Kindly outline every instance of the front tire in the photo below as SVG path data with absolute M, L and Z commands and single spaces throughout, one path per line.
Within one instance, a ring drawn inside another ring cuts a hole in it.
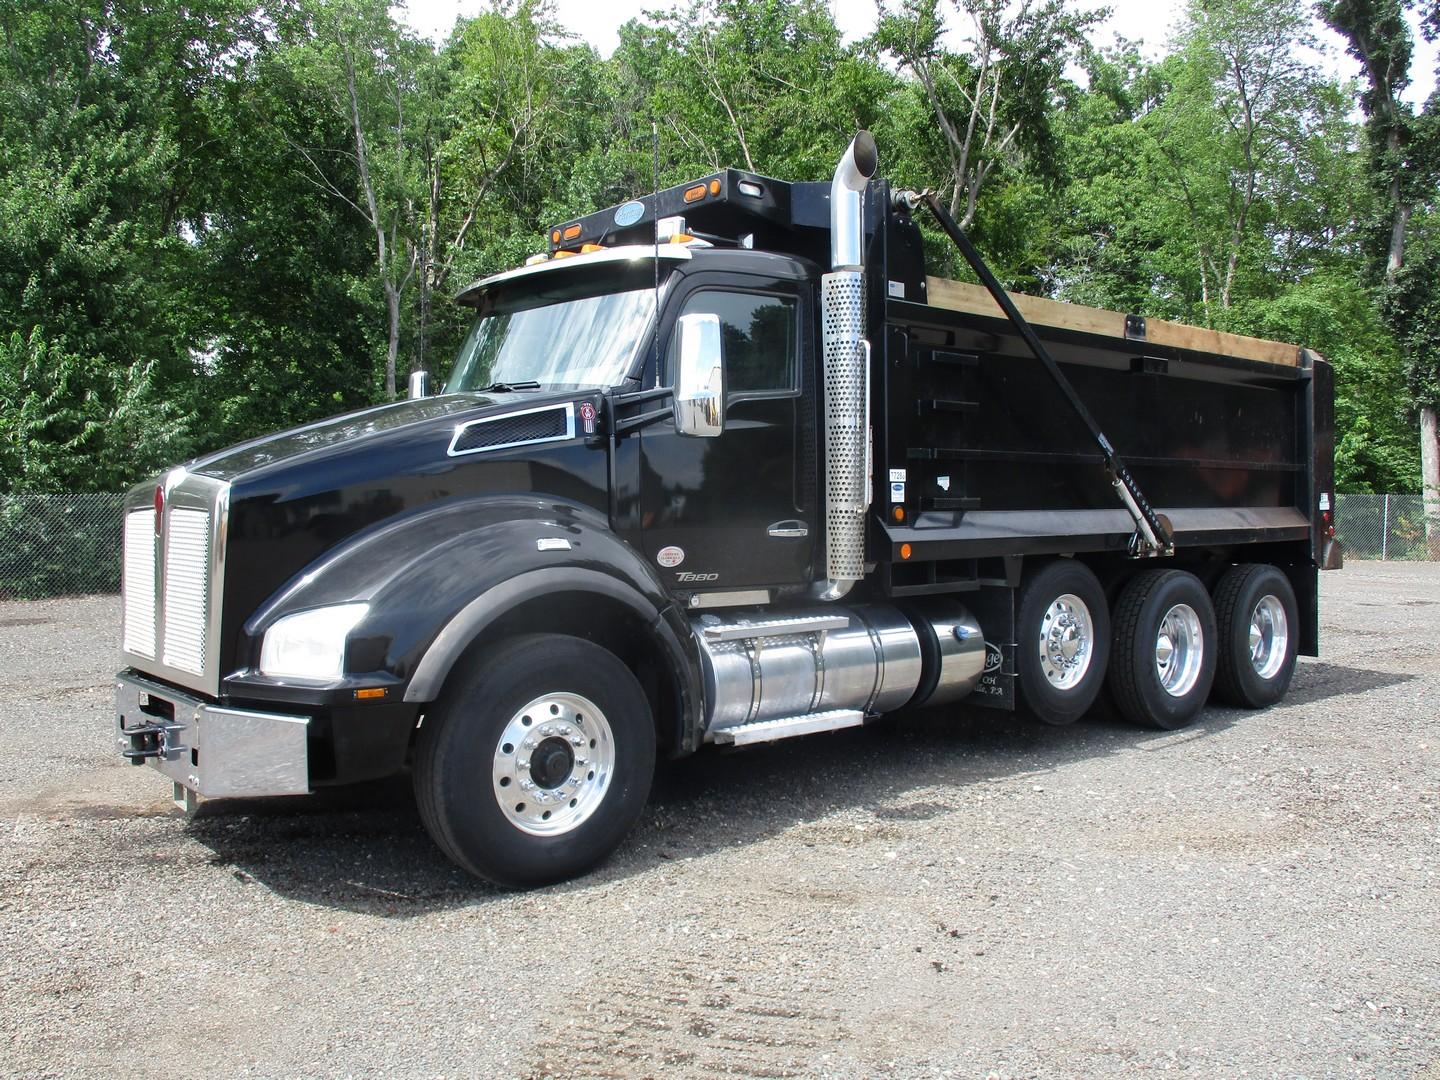
M 1190 724 L 1203 709 L 1215 677 L 1217 636 L 1215 613 L 1209 595 L 1199 578 L 1181 570 L 1146 570 L 1133 577 L 1122 590 L 1114 608 L 1114 638 L 1109 683 L 1116 706 L 1132 723 L 1172 731 Z
M 1285 574 L 1272 565 L 1243 563 L 1228 570 L 1217 583 L 1214 595 L 1221 640 L 1214 691 L 1217 698 L 1229 705 L 1254 709 L 1277 703 L 1285 695 L 1294 672 L 1297 651 L 1298 611 L 1293 589 Z
M 1025 580 L 1020 589 L 1017 620 L 1017 673 L 1022 704 L 1038 719 L 1053 726 L 1074 723 L 1092 706 L 1102 686 L 1110 656 L 1110 620 L 1104 592 L 1094 573 L 1086 565 L 1067 558 L 1046 564 Z
M 653 779 L 656 749 L 655 730 L 647 699 L 635 677 L 615 655 L 590 642 L 562 635 L 538 634 L 512 639 L 484 650 L 469 671 L 461 673 L 426 716 L 417 739 L 414 774 L 417 803 L 425 827 L 442 851 L 465 870 L 503 886 L 528 887 L 561 881 L 587 871 L 619 845 L 642 811 Z

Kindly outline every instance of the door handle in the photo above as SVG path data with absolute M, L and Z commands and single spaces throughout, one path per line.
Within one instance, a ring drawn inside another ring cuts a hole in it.
M 803 538 L 808 536 L 808 526 L 802 521 L 790 519 L 776 522 L 770 525 L 767 530 L 768 537 L 776 538 Z

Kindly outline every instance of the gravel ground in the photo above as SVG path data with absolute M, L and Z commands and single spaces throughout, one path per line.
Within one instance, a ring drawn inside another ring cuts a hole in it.
M 979 711 L 913 717 L 732 755 L 711 754 L 664 769 L 640 828 L 617 856 L 583 881 L 527 894 L 493 892 L 455 872 L 427 842 L 403 782 L 280 802 L 209 803 L 192 819 L 170 808 L 166 780 L 111 756 L 111 674 L 118 610 L 114 598 L 0 604 L 0 686 L 12 704 L 0 729 L 0 1072 L 14 1076 L 988 1076 L 1440 1076 L 1440 770 L 1438 762 L 1440 567 L 1370 563 L 1323 577 L 1324 660 L 1302 660 L 1287 702 L 1261 714 L 1213 708 L 1183 733 L 1142 732 L 1100 717 L 1054 730 Z

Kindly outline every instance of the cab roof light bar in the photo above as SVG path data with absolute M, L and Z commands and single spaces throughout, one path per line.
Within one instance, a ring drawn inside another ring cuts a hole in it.
M 551 226 L 546 233 L 550 253 L 578 249 L 587 244 L 614 246 L 654 242 L 656 221 L 681 216 L 688 222 L 687 234 L 713 243 L 746 247 L 753 246 L 756 227 L 789 231 L 799 228 L 828 229 L 827 184 L 792 183 L 732 169 L 727 169 L 575 219 Z

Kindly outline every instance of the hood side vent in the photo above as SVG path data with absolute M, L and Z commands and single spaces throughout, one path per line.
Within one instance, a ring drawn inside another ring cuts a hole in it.
M 477 419 L 457 427 L 448 451 L 450 457 L 485 451 L 490 451 L 531 444 L 572 439 L 575 431 L 573 402 L 555 406 L 548 406 Z

